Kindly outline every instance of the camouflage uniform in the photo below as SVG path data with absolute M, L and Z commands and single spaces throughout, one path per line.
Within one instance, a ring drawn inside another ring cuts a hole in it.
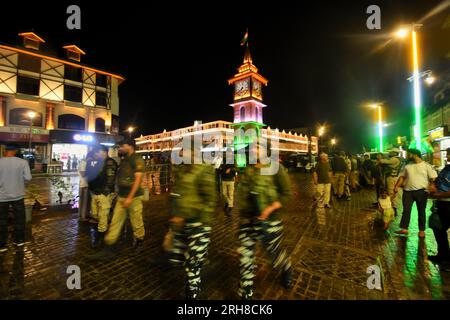
M 258 167 L 252 166 L 246 167 L 243 171 L 242 177 L 238 186 L 238 207 L 241 220 L 240 222 L 239 235 L 240 245 L 238 252 L 240 255 L 240 279 L 239 294 L 242 298 L 249 299 L 253 296 L 254 279 L 255 275 L 254 254 L 256 242 L 260 239 L 270 256 L 275 269 L 283 271 L 283 275 L 290 273 L 291 269 L 291 262 L 286 250 L 282 248 L 283 228 L 283 224 L 281 218 L 282 208 L 271 214 L 267 220 L 261 221 L 257 219 L 264 209 L 276 201 L 280 201 L 284 207 L 290 197 L 290 187 L 289 178 L 284 167 L 281 164 L 278 173 L 274 175 L 261 175 Z
M 200 273 L 207 254 L 208 244 L 209 246 L 211 228 L 209 224 L 211 217 L 216 205 L 215 174 L 213 166 L 203 165 L 179 165 L 176 169 L 176 182 L 171 197 L 171 217 L 180 217 L 184 219 L 184 224 L 172 224 L 172 228 L 174 235 L 172 251 L 170 261 L 173 263 L 184 264 L 187 275 L 186 292 L 187 298 L 196 299 L 200 289 L 201 278 Z
M 133 229 L 133 233 L 135 240 L 143 241 L 145 234 L 145 230 L 142 216 L 143 204 L 142 206 L 143 191 L 141 187 L 137 191 L 130 206 L 127 208 L 123 208 L 123 203 L 130 192 L 135 179 L 134 173 L 139 172 L 144 172 L 145 164 L 141 156 L 135 153 L 130 156 L 126 156 L 120 163 L 119 169 L 117 174 L 118 178 L 118 198 L 114 210 L 112 219 L 104 240 L 107 245 L 115 244 L 119 238 L 122 229 L 128 214 Z

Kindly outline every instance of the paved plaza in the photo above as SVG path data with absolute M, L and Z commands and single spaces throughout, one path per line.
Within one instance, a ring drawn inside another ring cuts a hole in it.
M 280 285 L 280 275 L 273 271 L 263 250 L 259 248 L 257 256 L 258 271 L 256 280 L 257 286 L 254 299 L 450 299 L 450 272 L 439 268 L 427 260 L 427 254 L 436 254 L 436 244 L 431 230 L 427 229 L 425 239 L 418 239 L 417 219 L 413 219 L 409 237 L 394 235 L 399 221 L 398 217 L 388 233 L 384 233 L 375 219 L 376 214 L 371 205 L 375 200 L 375 191 L 363 190 L 354 194 L 351 201 L 335 201 L 332 209 L 317 209 L 313 203 L 313 190 L 309 174 L 292 174 L 293 198 L 288 207 L 285 219 L 285 243 L 292 256 L 295 280 L 292 290 L 285 290 Z M 54 211 L 34 217 L 28 231 L 29 241 L 22 250 L 16 250 L 11 246 L 8 252 L 0 256 L 0 299 L 184 299 L 184 273 L 182 269 L 168 269 L 151 262 L 162 254 L 161 244 L 167 228 L 167 194 L 153 195 L 145 205 L 145 223 L 147 233 L 144 254 L 134 255 L 131 249 L 131 236 L 129 226 L 122 240 L 122 250 L 115 260 L 104 262 L 90 262 L 88 256 L 96 251 L 90 248 L 91 224 L 80 223 L 76 213 L 68 211 Z M 238 221 L 236 211 L 231 218 L 224 217 L 219 204 L 213 224 L 212 240 L 207 264 L 203 270 L 204 280 L 200 299 L 237 299 L 238 274 L 237 233 Z M 369 266 L 377 264 L 382 270 L 382 290 L 368 290 L 366 283 L 369 276 L 366 271 Z M 78 265 L 81 270 L 81 290 L 69 290 L 66 285 L 68 276 L 66 272 L 69 265 Z

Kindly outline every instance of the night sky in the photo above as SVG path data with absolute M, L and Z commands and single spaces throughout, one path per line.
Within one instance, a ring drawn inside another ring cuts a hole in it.
M 141 1 L 112 2 L 76 1 L 67 2 L 41 1 L 28 5 L 18 1 L 12 4 L 3 4 L 0 25 L 0 42 L 17 44 L 17 32 L 33 30 L 47 41 L 45 48 L 58 49 L 66 44 L 75 43 L 88 53 L 81 62 L 123 75 L 127 79 L 120 87 L 120 118 L 122 130 L 129 125 L 138 126 L 137 134 L 149 134 L 191 125 L 195 121 L 232 120 L 232 89 L 227 83 L 242 62 L 243 52 L 240 42 L 247 27 L 249 31 L 250 47 L 254 63 L 269 81 L 264 93 L 264 100 L 268 106 L 264 112 L 264 122 L 274 128 L 294 128 L 327 123 L 329 127 L 329 137 L 336 136 L 342 148 L 352 151 L 361 151 L 363 145 L 370 147 L 373 143 L 373 112 L 362 106 L 364 102 L 376 100 L 386 103 L 390 135 L 409 135 L 408 123 L 412 114 L 412 99 L 410 85 L 407 80 L 411 68 L 409 43 L 396 41 L 379 51 L 374 50 L 387 40 L 390 32 L 400 24 L 419 20 L 442 1 L 422 0 L 396 0 L 389 1 L 298 1 L 294 4 L 287 2 L 232 1 L 184 2 L 150 1 L 144 6 Z M 422 70 L 431 69 L 438 75 L 449 67 L 450 39 L 450 27 L 442 28 L 450 14 L 448 10 L 425 20 L 420 34 L 422 51 L 421 56 Z M 82 28 L 79 32 L 66 29 L 66 9 L 69 4 L 79 4 L 82 12 Z M 371 3 L 381 6 L 382 30 L 371 31 L 366 28 L 366 9 Z

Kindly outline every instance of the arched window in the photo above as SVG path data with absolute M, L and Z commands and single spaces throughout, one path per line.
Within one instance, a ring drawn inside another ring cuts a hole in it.
M 241 107 L 240 110 L 240 119 L 241 123 L 243 121 L 245 121 L 245 107 Z
M 29 113 L 32 112 L 34 113 L 34 117 L 32 121 L 32 125 L 38 127 L 42 127 L 43 125 L 43 118 L 42 113 L 36 111 L 31 109 L 25 108 L 18 108 L 10 110 L 9 115 L 9 123 L 14 125 L 18 125 L 29 126 L 30 124 L 30 120 Z
M 72 114 L 63 114 L 65 115 L 60 115 L 58 118 L 58 127 L 59 129 L 80 130 L 85 130 L 85 119 L 82 117 Z
M 95 121 L 95 131 L 98 132 L 105 132 L 105 120 L 101 118 L 97 118 Z

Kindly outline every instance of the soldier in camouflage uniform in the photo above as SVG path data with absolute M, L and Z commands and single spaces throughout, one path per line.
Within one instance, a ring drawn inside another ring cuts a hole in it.
M 115 245 L 119 239 L 123 227 L 128 216 L 129 216 L 133 231 L 134 241 L 133 245 L 136 253 L 142 252 L 145 231 L 142 214 L 143 208 L 142 200 L 143 198 L 143 192 L 141 185 L 145 164 L 141 156 L 135 153 L 135 144 L 134 140 L 127 140 L 121 143 L 120 151 L 123 155 L 117 174 L 118 198 L 114 210 L 112 220 L 104 238 L 105 249 L 91 256 L 90 259 L 95 260 L 100 260 L 112 258 L 115 254 Z
M 285 288 L 289 288 L 292 283 L 292 271 L 290 259 L 286 251 L 282 248 L 283 228 L 283 224 L 281 218 L 282 208 L 287 202 L 290 197 L 290 187 L 289 178 L 285 169 L 281 164 L 278 173 L 274 175 L 262 175 L 260 171 L 262 166 L 261 164 L 247 166 L 243 171 L 241 179 L 238 187 L 238 206 L 240 217 L 240 223 L 239 234 L 240 246 L 238 250 L 240 257 L 240 284 L 238 293 L 242 299 L 251 299 L 253 295 L 253 291 L 255 274 L 255 268 L 254 259 L 256 242 L 261 239 L 271 258 L 274 268 L 282 271 L 282 283 Z
M 183 263 L 187 274 L 186 293 L 186 299 L 196 299 L 200 291 L 201 278 L 200 273 L 207 254 L 208 244 L 209 246 L 211 228 L 209 223 L 216 206 L 217 196 L 215 188 L 215 176 L 214 167 L 206 164 L 191 165 L 189 164 L 183 164 L 176 167 L 176 183 L 171 194 L 171 227 L 174 233 L 172 251 L 170 261 L 175 264 Z

